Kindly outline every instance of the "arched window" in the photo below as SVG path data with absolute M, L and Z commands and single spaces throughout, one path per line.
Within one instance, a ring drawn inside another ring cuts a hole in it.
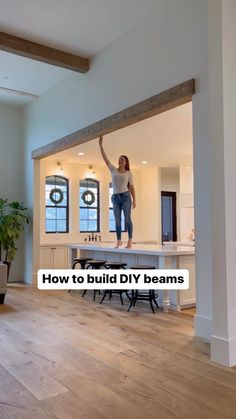
M 99 182 L 93 179 L 85 179 L 80 181 L 79 205 L 80 207 L 80 232 L 100 232 L 100 211 L 99 188 Z
M 116 228 L 115 227 L 115 220 L 114 216 L 112 198 L 113 190 L 112 183 L 109 183 L 109 232 L 115 232 Z M 121 219 L 121 227 L 123 232 L 127 231 L 126 226 L 125 228 L 125 223 L 123 211 L 122 210 Z
M 47 176 L 45 184 L 45 233 L 69 233 L 69 191 L 68 180 L 61 176 L 54 175 L 52 176 Z

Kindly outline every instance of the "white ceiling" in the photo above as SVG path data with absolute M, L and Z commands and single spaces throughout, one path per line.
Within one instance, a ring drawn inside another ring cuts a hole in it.
M 116 131 L 104 137 L 104 147 L 107 154 L 112 163 L 116 165 L 120 155 L 124 154 L 130 157 L 132 168 L 144 168 L 142 161 L 146 160 L 149 163 L 144 167 L 151 167 L 155 166 L 164 167 L 177 167 L 184 162 L 192 159 L 192 103 L 188 103 L 171 110 Z M 84 164 L 89 165 L 105 165 L 100 155 L 98 143 L 98 139 L 89 142 L 49 157 L 48 159 L 62 162 L 62 164 L 67 162 Z M 79 156 L 77 152 L 85 152 L 84 156 Z
M 93 56 L 115 41 L 157 8 L 157 0 L 43 0 L 39 1 L 33 0 L 0 0 L 0 31 L 8 33 L 39 43 L 69 52 L 88 57 Z M 69 70 L 59 68 L 0 51 L 0 86 L 40 95 L 63 78 L 70 74 Z M 28 98 L 16 96 L 16 100 L 12 94 L 7 96 L 0 92 L 0 103 L 6 103 L 19 106 L 30 102 Z
M 32 94 L 39 96 L 70 73 L 72 71 L 53 66 L 22 57 L 4 52 L 5 51 L 0 51 L 0 87 L 11 89 Z M 27 96 L 11 93 L 4 92 L 0 90 L 0 103 L 18 106 L 24 106 L 35 99 Z

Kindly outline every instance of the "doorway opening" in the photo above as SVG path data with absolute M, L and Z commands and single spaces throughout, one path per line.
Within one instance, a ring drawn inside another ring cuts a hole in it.
M 162 231 L 162 243 L 173 241 L 173 242 L 177 241 L 177 223 L 176 200 L 176 192 L 172 192 L 162 191 L 161 194 L 161 209 Z
M 181 106 L 191 105 L 192 100 L 192 96 L 195 92 L 194 80 L 190 80 L 169 90 L 113 115 L 90 126 L 82 129 L 62 139 L 55 141 L 32 152 L 32 157 L 35 161 L 35 181 L 39 178 L 43 179 L 46 174 L 52 174 L 56 166 L 56 162 L 63 159 L 62 153 L 85 145 L 85 159 L 90 149 L 94 149 L 94 141 L 101 135 L 105 135 L 108 151 L 109 153 L 109 145 L 115 146 L 121 142 L 118 137 L 121 132 L 124 139 L 125 146 L 132 148 L 126 154 L 131 155 L 142 147 L 144 152 L 150 152 L 149 162 L 156 156 L 151 152 L 150 147 L 145 147 L 145 136 L 141 135 L 139 139 L 140 144 L 136 142 L 136 146 L 130 146 L 129 135 L 130 131 L 125 139 L 123 135 L 124 129 L 130 130 L 133 126 L 135 130 L 140 122 L 145 123 L 154 117 L 159 114 L 163 115 L 169 113 L 165 111 L 173 111 L 181 108 Z M 145 214 L 142 223 L 136 221 L 141 217 L 138 214 L 139 209 L 135 210 L 136 224 L 143 229 L 140 234 L 142 234 L 141 238 L 156 240 L 159 244 L 161 241 L 161 204 L 159 184 L 159 168 L 166 166 L 166 156 L 163 152 L 163 161 L 154 167 L 150 163 L 150 166 L 143 166 L 141 170 L 143 175 L 140 178 L 140 184 L 143 183 L 143 191 L 139 206 L 141 214 Z M 42 235 L 40 230 L 44 229 L 44 225 L 41 214 L 45 212 L 43 204 L 45 193 L 42 187 L 40 194 L 41 205 L 34 205 L 34 273 L 40 266 L 38 262 L 40 259 L 40 242 Z M 167 148 L 173 152 L 173 150 L 179 153 L 179 149 L 174 142 L 176 138 L 176 131 L 169 136 L 171 142 Z M 63 244 L 69 241 L 64 233 L 62 242 L 62 235 L 56 234 L 55 239 Z M 67 163 L 63 161 L 64 175 L 69 177 L 67 174 L 73 167 L 67 168 Z M 141 164 L 145 163 L 146 157 L 142 154 L 136 156 Z M 74 205 L 73 212 L 76 218 L 77 228 L 79 223 L 77 210 Z M 162 139 L 162 133 L 161 129 L 157 136 L 152 140 L 154 145 L 158 138 Z M 165 139 L 155 154 L 159 155 L 165 144 Z M 84 173 L 90 164 L 95 162 L 91 159 L 83 169 Z M 155 212 L 158 208 L 159 221 L 152 216 Z M 102 173 L 98 165 L 95 170 L 97 176 Z M 78 241 L 78 230 L 74 229 L 73 233 Z M 173 159 L 169 166 L 175 167 Z M 53 164 L 48 159 L 57 159 Z M 173 233 L 173 239 L 178 238 L 178 235 Z M 106 213 L 109 213 L 109 205 L 107 205 Z M 189 116 L 192 112 L 191 106 L 189 108 Z M 184 134 L 178 137 L 184 139 Z M 151 139 L 146 137 L 146 143 Z M 117 156 L 117 150 L 113 151 Z M 73 206 L 76 200 L 72 200 Z M 137 141 L 137 135 L 134 136 Z M 155 189 L 155 195 L 152 194 Z M 78 171 L 76 175 L 78 179 Z M 184 191 L 189 195 L 188 191 Z M 192 130 L 191 135 L 192 140 Z

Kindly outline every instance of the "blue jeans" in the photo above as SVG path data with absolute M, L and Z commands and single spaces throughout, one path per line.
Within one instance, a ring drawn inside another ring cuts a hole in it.
M 113 194 L 112 196 L 113 210 L 115 219 L 116 229 L 117 240 L 121 240 L 121 214 L 122 210 L 123 210 L 125 221 L 125 225 L 128 231 L 128 235 L 129 239 L 132 239 L 133 231 L 133 225 L 131 219 L 131 199 L 130 192 L 128 191 L 123 193 L 117 194 Z

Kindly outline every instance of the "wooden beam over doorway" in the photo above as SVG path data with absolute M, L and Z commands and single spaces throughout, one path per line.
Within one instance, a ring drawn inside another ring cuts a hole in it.
M 71 134 L 32 151 L 31 156 L 34 159 L 38 159 L 46 157 L 92 140 L 102 135 L 110 133 L 158 114 L 169 110 L 186 103 L 190 102 L 195 91 L 195 79 L 190 80 L 185 82 L 132 106 L 125 109 L 106 118 L 94 123 Z
M 69 69 L 77 72 L 84 73 L 89 70 L 89 60 L 86 58 L 49 47 L 24 39 L 11 35 L 6 33 L 0 32 L 0 50 L 1 50 L 18 55 L 49 64 Z

